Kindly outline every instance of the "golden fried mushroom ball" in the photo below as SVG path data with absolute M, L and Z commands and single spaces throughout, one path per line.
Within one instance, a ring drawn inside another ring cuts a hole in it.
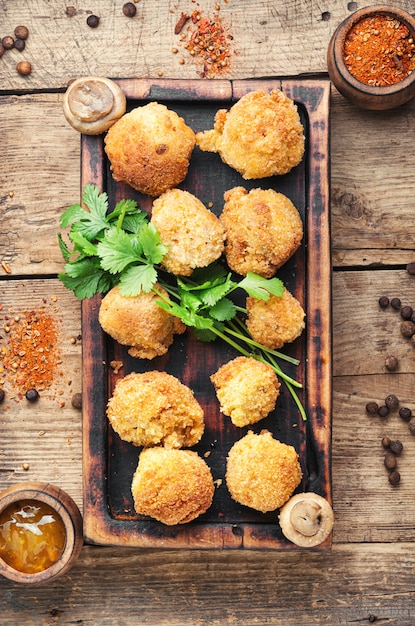
M 131 346 L 128 352 L 131 356 L 146 359 L 152 359 L 166 353 L 169 347 L 173 342 L 174 334 L 182 334 L 186 329 L 185 325 L 176 317 L 163 310 L 156 302 L 160 297 L 152 291 L 148 293 L 142 292 L 137 296 L 122 296 L 119 290 L 119 286 L 115 286 L 106 294 L 101 303 L 99 314 L 99 321 L 103 330 L 122 345 Z M 168 299 L 168 294 L 160 285 L 155 286 Z
M 292 256 L 300 246 L 303 235 L 303 224 L 299 213 L 295 206 L 286 196 L 271 189 L 265 190 L 259 188 L 248 191 L 242 187 L 236 187 L 224 193 L 225 204 L 220 219 L 226 233 L 225 254 L 229 267 L 239 274 L 245 275 L 249 272 L 254 272 L 266 278 L 270 278 L 274 276 L 279 268 Z
M 162 263 L 166 270 L 176 275 L 189 276 L 196 267 L 205 267 L 220 257 L 224 249 L 225 230 L 218 218 L 197 198 L 189 192 L 178 189 L 172 189 L 163 194 L 153 202 L 151 221 L 158 230 L 162 242 L 168 247 L 168 251 L 163 258 Z
M 249 430 L 248 434 L 234 444 L 228 454 L 226 474 L 226 483 L 232 498 L 239 503 L 264 513 L 278 509 L 289 499 L 293 492 L 300 483 L 302 475 L 298 454 L 293 447 L 274 439 L 269 431 L 264 431 L 258 435 Z
M 276 375 L 271 366 L 250 357 L 239 356 L 223 365 L 210 378 L 215 387 L 221 410 L 226 415 L 230 417 L 233 424 L 240 427 L 255 423 L 266 417 L 274 408 L 279 394 L 280 384 Z
M 144 106 L 138 107 L 122 116 L 109 130 L 105 138 L 105 150 L 109 159 L 114 180 L 125 182 L 138 191 L 153 196 L 157 196 L 182 182 L 187 174 L 190 159 L 195 143 L 195 135 L 193 131 L 177 113 L 156 102 L 151 102 Z
M 198 456 L 196 452 L 185 450 L 168 450 L 164 448 L 147 448 L 141 452 L 138 465 L 132 481 L 132 491 L 136 513 L 150 516 L 166 525 L 172 525 L 188 523 L 206 511 L 211 505 L 214 493 L 214 485 L 212 476 L 209 468 L 203 459 Z
M 159 371 L 152 371 L 144 373 L 132 373 L 117 381 L 112 397 L 108 400 L 107 411 L 107 416 L 115 432 L 125 441 L 131 442 L 137 446 L 153 446 L 162 445 L 168 448 L 190 447 L 196 444 L 202 436 L 204 431 L 204 414 L 203 410 L 193 394 L 192 390 L 172 375 Z
M 285 288 L 282 296 L 275 296 L 271 295 L 268 301 L 257 299 L 249 296 L 246 301 L 246 307 L 248 315 L 246 325 L 253 339 L 269 348 L 275 349 L 279 349 L 286 343 L 290 343 L 300 336 L 305 326 L 305 313 L 299 301 Z
M 221 109 L 216 114 L 213 130 L 196 133 L 196 144 L 204 151 L 219 153 L 222 161 L 238 171 L 244 179 L 256 179 L 285 174 L 301 162 L 304 152 L 304 131 L 296 106 L 292 100 L 279 90 L 272 90 L 269 94 L 261 89 L 246 94 L 228 111 Z

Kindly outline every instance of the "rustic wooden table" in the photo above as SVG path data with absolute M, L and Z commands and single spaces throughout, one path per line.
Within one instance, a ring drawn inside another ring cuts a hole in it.
M 402 405 L 415 410 L 414 381 L 414 347 L 400 335 L 399 314 L 379 309 L 378 298 L 384 294 L 415 306 L 415 277 L 406 273 L 406 264 L 415 260 L 413 141 L 415 133 L 415 101 L 391 112 L 376 113 L 355 109 L 332 88 L 331 109 L 331 207 L 333 294 L 333 425 L 332 476 L 335 525 L 331 551 L 231 551 L 171 550 L 86 546 L 71 573 L 45 586 L 31 587 L 0 580 L 0 608 L 2 624 L 172 625 L 177 624 L 282 624 L 286 625 L 379 623 L 412 626 L 415 622 L 414 576 L 415 509 L 413 479 L 415 472 L 415 439 L 396 412 L 385 419 L 368 417 L 364 407 L 369 400 L 382 401 L 389 392 L 398 395 Z M 1 327 L 13 312 L 47 306 L 58 322 L 61 363 L 56 363 L 56 392 L 42 395 L 37 405 L 8 395 L 0 410 L 0 489 L 25 480 L 49 481 L 66 489 L 82 510 L 82 414 L 71 406 L 71 396 L 82 389 L 82 336 L 80 304 L 56 279 L 63 266 L 56 235 L 62 210 L 80 198 L 80 137 L 65 121 L 60 104 L 68 81 L 79 76 L 199 78 L 200 66 L 187 54 L 173 29 L 181 14 L 197 9 L 210 16 L 218 10 L 235 41 L 228 79 L 314 76 L 327 79 L 325 53 L 331 35 L 338 23 L 360 4 L 333 0 L 323 3 L 220 0 L 213 2 L 139 0 L 135 18 L 123 16 L 123 0 L 72 1 L 74 6 L 54 0 L 1 0 L 0 9 L 1 36 L 12 34 L 16 25 L 25 24 L 30 32 L 25 51 L 9 50 L 0 58 L 0 133 L 3 156 L 0 177 L 0 273 Z M 396 488 L 389 484 L 380 441 L 384 435 L 403 441 L 404 450 L 398 462 L 402 480 Z M 394 354 L 400 359 L 398 372 L 386 373 L 385 357 Z M 24 58 L 33 64 L 29 77 L 16 73 L 16 63 Z M 85 22 L 91 12 L 100 17 L 99 27 L 91 30 Z M 411 12 L 413 5 L 404 0 L 394 4 Z

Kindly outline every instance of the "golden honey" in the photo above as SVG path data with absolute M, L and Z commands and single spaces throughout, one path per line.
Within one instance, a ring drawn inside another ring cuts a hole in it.
M 0 514 L 0 556 L 9 566 L 23 573 L 38 573 L 51 567 L 60 557 L 64 549 L 66 541 L 66 533 L 64 524 L 60 516 L 46 503 L 35 500 L 21 500 L 9 505 Z

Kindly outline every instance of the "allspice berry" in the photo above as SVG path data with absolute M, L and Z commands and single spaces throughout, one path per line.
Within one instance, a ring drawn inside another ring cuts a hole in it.
M 94 15 L 89 15 L 86 21 L 87 25 L 91 28 L 97 28 L 99 24 L 100 20 L 100 19 L 98 16 Z
M 415 262 L 409 262 L 406 267 L 406 271 L 411 275 L 415 275 Z
M 398 471 L 395 470 L 391 472 L 391 473 L 389 476 L 389 481 L 391 485 L 396 486 L 400 483 L 400 475 Z
M 22 61 L 18 63 L 16 67 L 17 71 L 20 75 L 26 76 L 30 74 L 32 70 L 32 67 L 29 61 Z
M 388 371 L 392 372 L 397 370 L 398 369 L 398 365 L 399 363 L 397 357 L 390 355 L 392 356 L 387 356 L 385 360 L 385 366 L 387 370 Z
M 390 302 L 389 298 L 386 296 L 381 296 L 378 301 L 379 305 L 382 309 L 384 309 L 388 307 Z
M 366 412 L 371 415 L 377 415 L 379 407 L 379 405 L 375 402 L 371 401 L 373 402 L 368 402 L 366 405 Z
M 396 468 L 397 464 L 396 458 L 394 454 L 391 452 L 386 452 L 384 456 L 384 464 L 387 470 L 393 470 Z
M 398 408 L 399 404 L 399 400 L 396 395 L 392 394 L 389 394 L 385 399 L 385 405 L 391 410 L 395 410 Z
M 9 50 L 13 48 L 14 46 L 14 41 L 13 37 L 9 36 L 4 36 L 1 41 L 2 45 L 5 50 Z
M 133 2 L 128 2 L 123 5 L 123 14 L 128 17 L 134 17 L 136 14 L 136 7 Z
M 393 442 L 392 440 L 389 446 L 389 450 L 395 455 L 398 456 L 402 453 L 403 449 L 403 444 L 398 440 L 394 440 Z
M 399 298 L 395 297 L 396 298 L 392 298 L 390 302 L 392 308 L 396 310 L 400 310 L 401 306 L 401 301 Z
M 14 33 L 17 39 L 23 40 L 27 39 L 29 35 L 29 31 L 27 27 L 23 25 L 20 25 L 15 28 Z
M 402 322 L 400 327 L 402 336 L 406 338 L 411 338 L 415 333 L 415 324 L 411 321 L 407 320 L 403 322 Z
M 79 410 L 82 409 L 82 394 L 80 393 L 75 393 L 72 398 L 71 401 L 71 403 L 74 408 Z
M 411 418 L 408 424 L 408 426 L 409 430 L 412 435 L 415 435 L 415 418 Z

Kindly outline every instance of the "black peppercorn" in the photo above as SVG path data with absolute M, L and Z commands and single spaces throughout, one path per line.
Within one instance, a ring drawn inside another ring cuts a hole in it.
M 401 301 L 399 298 L 395 297 L 396 298 L 392 298 L 390 302 L 392 308 L 396 310 L 400 310 L 401 306 Z
M 128 2 L 123 5 L 123 12 L 125 16 L 130 17 L 134 17 L 136 14 L 136 7 L 133 2 Z
M 14 43 L 14 45 L 15 49 L 21 52 L 22 51 L 25 49 L 25 41 L 22 39 L 16 39 Z
M 406 267 L 406 271 L 411 275 L 415 275 L 415 262 L 410 262 Z
M 396 395 L 392 394 L 389 394 L 385 399 L 385 405 L 391 410 L 395 410 L 397 409 L 399 405 L 399 401 Z
M 29 31 L 27 27 L 23 25 L 20 25 L 15 28 L 14 33 L 16 37 L 17 38 L 21 40 L 25 40 L 27 39 L 29 35 Z
M 389 470 L 393 470 L 397 467 L 397 463 L 395 455 L 390 452 L 386 452 L 384 458 L 384 463 L 385 467 Z
M 402 453 L 403 449 L 403 444 L 398 440 L 394 440 L 396 441 L 391 441 L 389 448 L 392 453 L 397 456 L 398 456 Z
M 1 42 L 5 50 L 9 50 L 13 48 L 14 46 L 14 41 L 13 37 L 9 36 L 6 36 L 2 38 Z
M 406 337 L 407 338 L 411 338 L 415 333 L 415 324 L 411 321 L 407 320 L 403 322 L 402 322 L 400 327 L 402 336 Z
M 25 395 L 27 400 L 31 402 L 38 400 L 39 396 L 39 394 L 36 389 L 28 389 Z
M 5 393 L 3 389 L 1 387 L 0 389 L 0 403 L 2 403 L 4 401 L 5 397 Z
M 386 296 L 381 296 L 378 301 L 380 307 L 384 309 L 388 307 L 390 302 L 389 298 Z
M 398 471 L 395 470 L 391 472 L 389 476 L 389 481 L 391 485 L 395 486 L 399 484 L 400 480 L 400 475 Z
M 410 420 L 412 416 L 412 412 L 410 408 L 406 407 L 402 407 L 399 411 L 399 415 L 402 419 L 406 420 Z
M 381 406 L 380 406 L 378 410 L 378 415 L 381 417 L 386 417 L 389 413 L 389 408 L 385 405 Z
M 370 402 L 366 404 L 366 412 L 369 414 L 374 415 L 378 413 L 379 406 L 378 405 L 376 402 Z
M 393 356 L 387 356 L 385 360 L 385 366 L 388 371 L 392 372 L 397 370 L 399 362 L 398 361 L 397 357 Z
M 97 28 L 99 24 L 100 20 L 100 19 L 98 16 L 94 15 L 89 15 L 86 21 L 88 26 L 91 28 Z
M 413 309 L 411 306 L 407 305 L 406 305 L 401 308 L 400 313 L 401 317 L 405 320 L 411 320 L 411 318 L 413 314 Z

